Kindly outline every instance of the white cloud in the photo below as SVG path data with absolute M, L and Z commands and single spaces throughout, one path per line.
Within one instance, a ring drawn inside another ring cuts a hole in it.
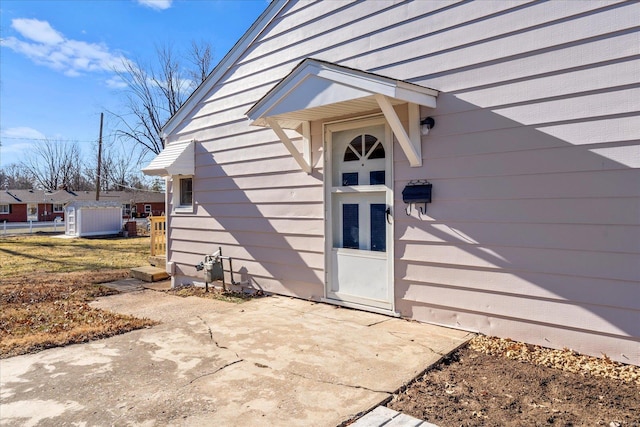
M 147 7 L 158 10 L 165 10 L 171 7 L 172 3 L 173 0 L 137 0 L 138 4 Z
M 8 138 L 33 139 L 46 139 L 45 135 L 38 131 L 32 128 L 28 127 L 15 127 L 11 128 L 3 129 L 1 135 Z
M 0 166 L 5 166 L 9 164 L 16 163 L 22 160 L 23 155 L 33 149 L 33 140 L 40 140 L 46 138 L 44 134 L 30 127 L 15 127 L 3 129 L 0 135 L 1 146 L 0 153 Z
M 128 60 L 118 52 L 112 52 L 107 45 L 68 39 L 50 26 L 49 22 L 32 19 L 13 19 L 12 26 L 23 38 L 11 36 L 0 40 L 0 45 L 11 49 L 27 57 L 37 64 L 46 66 L 69 76 L 77 76 L 88 72 L 121 70 L 123 62 Z
M 35 19 L 14 19 L 12 22 L 12 27 L 24 37 L 33 41 L 49 45 L 54 45 L 65 41 L 61 34 L 52 28 L 48 22 Z
M 127 83 L 120 77 L 118 76 L 114 76 L 107 80 L 106 79 L 106 83 L 107 87 L 115 89 L 120 89 L 128 87 Z
M 24 141 L 18 142 L 12 142 L 10 143 L 4 142 L 2 146 L 2 155 L 5 156 L 3 160 L 3 164 L 17 163 L 23 159 L 23 155 L 31 151 L 35 145 L 32 143 Z M 9 156 L 8 161 L 6 156 Z

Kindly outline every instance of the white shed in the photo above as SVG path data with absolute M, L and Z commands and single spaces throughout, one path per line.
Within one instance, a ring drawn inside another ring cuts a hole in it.
M 65 210 L 65 234 L 71 236 L 83 237 L 88 236 L 107 235 L 120 233 L 122 229 L 122 213 L 120 203 L 116 202 L 84 201 L 75 201 L 66 205 Z

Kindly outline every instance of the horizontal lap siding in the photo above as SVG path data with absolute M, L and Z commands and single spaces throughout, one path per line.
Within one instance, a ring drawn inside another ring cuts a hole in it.
M 305 266 L 315 270 L 322 270 L 323 264 L 323 258 L 322 254 L 308 252 L 297 250 L 290 248 L 282 249 L 278 249 L 270 247 L 261 247 L 256 244 L 249 248 L 245 247 L 235 247 L 223 252 L 238 261 L 235 268 L 240 268 L 243 263 L 254 259 L 258 259 L 262 262 L 296 268 L 304 269 Z M 193 252 L 206 254 L 210 248 L 210 244 L 190 241 L 182 241 L 177 239 L 173 241 L 173 250 L 181 252 Z M 295 259 L 300 262 L 291 262 Z
M 565 3 L 558 8 L 551 4 L 534 5 L 523 12 L 546 16 L 550 9 L 570 8 L 575 16 L 526 33 L 456 48 L 456 38 L 441 33 L 433 56 L 401 57 L 391 50 L 358 59 L 357 63 L 383 74 L 403 75 L 422 85 L 444 90 L 433 113 L 437 125 L 423 143 L 423 168 L 408 168 L 400 150 L 395 150 L 396 264 L 395 268 L 397 308 L 406 316 L 556 347 L 572 347 L 591 354 L 607 353 L 618 360 L 640 363 L 638 331 L 640 279 L 640 185 L 640 156 L 638 32 L 630 32 L 640 14 L 637 4 Z M 433 201 L 423 215 L 414 207 L 409 218 L 405 214 L 400 192 L 410 180 L 428 178 L 433 185 Z M 419 42 L 403 45 L 402 54 L 408 55 L 418 50 Z M 502 32 L 505 16 L 487 24 Z M 488 33 L 466 29 L 470 37 Z M 586 13 L 575 10 L 584 7 L 593 11 Z M 374 66 L 379 61 L 395 64 Z
M 429 80 L 434 87 L 441 87 L 451 93 L 461 90 L 467 90 L 471 87 L 499 86 L 505 83 L 522 80 L 529 80 L 535 75 L 542 77 L 569 72 L 585 67 L 595 66 L 599 63 L 609 61 L 619 61 L 637 58 L 638 52 L 633 47 L 637 40 L 637 35 L 626 31 L 618 33 L 606 34 L 600 38 L 581 44 L 569 44 L 550 50 L 537 51 L 504 60 L 495 60 L 456 69 L 432 69 L 429 65 L 432 60 L 428 58 L 416 61 L 416 68 L 419 72 L 412 73 L 412 79 L 417 82 L 424 78 Z M 568 58 L 573 62 L 568 66 L 563 64 Z M 530 94 L 533 99 L 538 97 L 534 94 Z
M 303 2 L 286 6 L 208 94 L 173 139 L 197 138 L 196 217 L 172 218 L 172 253 L 184 272 L 193 275 L 191 262 L 219 244 L 271 291 L 312 298 L 323 295 L 323 244 L 322 167 L 316 167 L 312 176 L 302 172 L 272 131 L 248 126 L 244 113 L 300 61 L 311 57 L 406 80 L 441 91 L 436 110 L 423 109 L 421 116 L 435 116 L 436 126 L 422 142 L 423 167 L 411 169 L 402 151 L 394 146 L 395 287 L 396 309 L 407 317 L 558 347 L 570 347 L 592 354 L 606 353 L 617 360 L 640 362 L 637 350 L 639 316 L 640 189 L 639 51 L 638 20 L 640 4 L 623 2 L 436 2 Z M 426 179 L 433 183 L 433 201 L 423 215 L 415 207 L 407 217 L 400 192 L 411 179 Z M 322 166 L 320 125 L 314 123 L 314 164 Z
M 234 267 L 246 266 L 249 274 L 272 288 L 268 290 L 308 297 L 322 297 L 324 225 L 322 179 L 322 167 L 317 167 L 312 175 L 304 174 L 272 131 L 248 126 L 244 113 L 280 79 L 290 71 L 292 64 L 300 60 L 287 52 L 275 58 L 267 56 L 254 60 L 242 58 L 212 90 L 193 113 L 191 119 L 182 125 L 173 140 L 195 138 L 198 142 L 196 153 L 197 178 L 194 182 L 195 215 L 171 217 L 170 256 L 177 265 L 177 274 L 191 277 L 196 275 L 191 259 L 199 261 L 205 253 L 212 252 L 222 244 L 224 253 L 238 260 Z M 320 11 L 328 16 L 336 14 L 333 9 L 345 9 L 338 4 L 308 4 L 303 7 L 285 8 L 285 15 L 295 16 L 294 20 L 303 22 Z M 300 27 L 284 18 L 287 23 L 264 33 L 266 42 L 289 40 L 290 27 Z M 322 142 L 316 138 L 314 150 L 317 156 Z M 341 39 L 350 37 L 344 31 Z M 305 267 L 312 271 L 305 275 Z M 293 143 L 300 144 L 299 138 Z M 253 48 L 246 53 L 251 55 Z
M 423 242 L 427 244 L 454 242 L 461 245 L 470 244 L 475 245 L 479 244 L 506 247 L 523 247 L 539 249 L 557 249 L 596 252 L 607 252 L 613 254 L 636 254 L 640 247 L 640 226 L 612 226 L 604 224 L 550 223 L 536 223 L 480 222 L 475 220 L 461 221 L 441 220 L 415 228 L 413 220 L 404 220 L 396 217 L 396 238 L 401 241 L 412 242 Z
M 590 38 L 608 37 L 616 31 L 621 32 L 638 26 L 636 5 L 626 6 L 631 10 L 627 13 L 620 13 L 620 7 L 610 6 L 599 13 L 585 13 L 581 15 L 565 17 L 562 6 L 539 4 L 512 14 L 503 14 L 493 19 L 474 24 L 472 28 L 468 26 L 437 33 L 402 45 L 402 49 L 398 49 L 399 55 L 389 49 L 376 51 L 375 56 L 381 56 L 386 65 L 376 66 L 372 63 L 381 63 L 373 55 L 369 58 L 358 60 L 365 66 L 371 61 L 375 71 L 383 74 L 410 70 L 405 64 L 410 61 L 428 61 L 431 65 L 427 70 L 432 73 L 461 69 L 474 65 L 511 60 L 534 53 L 540 53 L 568 45 L 588 42 Z M 543 25 L 526 26 L 526 22 L 515 17 L 534 12 L 539 10 L 540 16 L 549 20 Z M 435 47 L 431 53 L 416 57 L 414 53 L 423 50 L 425 42 L 431 44 Z M 485 37 L 483 32 L 498 30 L 502 33 L 498 36 Z M 606 3 L 588 2 L 584 7 L 591 9 L 590 5 L 602 5 Z M 510 32 L 503 29 L 518 26 Z M 423 70 L 414 67 L 413 72 Z M 553 17 L 562 18 L 553 21 Z

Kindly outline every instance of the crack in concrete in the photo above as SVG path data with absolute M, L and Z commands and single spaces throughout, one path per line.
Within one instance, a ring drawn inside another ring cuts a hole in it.
M 304 310 L 300 310 L 288 307 L 281 307 L 284 309 L 296 313 L 300 315 L 314 316 L 319 318 L 331 321 L 338 322 L 340 321 L 334 317 L 322 314 L 317 312 Z M 316 301 L 308 301 L 315 305 L 324 304 L 324 303 Z M 337 310 L 342 309 L 343 307 L 335 305 L 330 307 Z M 279 317 L 286 319 L 288 316 L 283 315 Z M 392 320 L 390 319 L 385 319 L 381 321 Z M 370 325 L 364 325 L 367 326 L 372 326 Z
M 214 343 L 217 348 L 232 351 L 228 347 L 220 345 L 216 339 L 214 338 L 211 327 L 210 327 L 206 321 L 199 316 L 196 316 L 208 329 L 210 340 Z M 238 353 L 234 351 L 235 356 L 239 359 L 243 359 L 238 355 Z
M 213 375 L 219 372 L 224 369 L 233 365 L 244 361 L 244 359 L 239 359 L 232 362 L 228 363 L 217 369 L 211 372 L 206 373 L 194 378 L 186 384 L 182 386 L 185 387 L 202 378 Z
M 363 386 L 347 384 L 339 382 L 328 381 L 309 377 L 295 372 L 289 372 L 289 374 L 303 378 L 308 380 L 315 381 L 321 383 L 334 385 L 338 386 L 342 386 L 355 389 L 361 389 L 372 392 L 386 394 L 391 395 L 394 393 L 386 390 L 379 390 L 373 389 Z
M 215 343 L 217 347 L 219 347 L 218 343 L 213 339 L 213 336 L 211 328 L 207 323 L 207 322 L 203 320 L 200 316 L 196 316 L 207 328 L 209 333 L 210 339 Z
M 384 390 L 377 390 L 362 386 L 348 384 L 337 382 L 327 381 L 310 377 L 294 372 L 286 371 L 286 370 L 282 372 L 306 379 L 311 381 L 315 381 L 321 383 L 347 387 L 357 389 L 361 389 L 369 391 L 378 393 L 382 393 L 390 395 L 394 393 Z M 256 362 L 254 362 L 254 366 L 261 368 L 265 368 L 273 370 L 271 366 Z
M 409 341 L 429 350 L 429 351 L 440 356 L 445 356 L 445 354 L 441 352 L 435 350 L 429 346 L 420 342 L 413 340 L 409 340 Z M 403 340 L 407 340 L 407 338 L 397 333 L 389 331 L 388 333 L 398 338 Z
M 366 325 L 367 327 L 371 327 L 379 324 L 387 322 L 393 319 L 382 319 L 382 320 L 371 323 Z

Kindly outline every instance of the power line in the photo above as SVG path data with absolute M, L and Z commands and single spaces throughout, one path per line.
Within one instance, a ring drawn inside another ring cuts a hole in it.
M 113 184 L 119 187 L 132 190 L 141 192 L 156 193 L 160 193 L 164 194 L 166 190 L 157 191 L 159 190 L 145 189 L 141 189 L 139 188 L 126 185 L 120 183 L 114 179 L 108 176 L 104 176 L 101 174 L 96 175 L 99 176 L 102 180 L 111 182 Z
M 37 138 L 21 137 L 1 136 L 0 140 L 5 139 L 18 140 L 33 141 L 50 142 L 54 141 L 67 142 L 97 142 L 98 138 L 91 140 L 68 139 L 48 138 Z M 108 137 L 112 137 L 118 134 L 112 133 L 105 136 Z

